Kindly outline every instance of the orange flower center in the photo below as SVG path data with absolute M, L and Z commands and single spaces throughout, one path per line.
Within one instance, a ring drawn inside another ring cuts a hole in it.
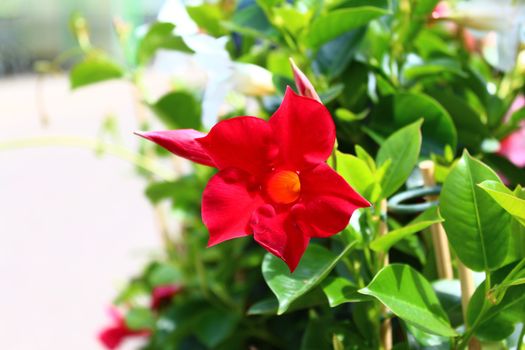
M 297 173 L 292 171 L 285 170 L 281 170 L 273 173 L 270 177 L 267 182 L 267 192 L 271 199 L 275 202 L 281 204 L 288 204 L 293 202 L 297 200 L 300 195 L 301 185 L 299 177 Z

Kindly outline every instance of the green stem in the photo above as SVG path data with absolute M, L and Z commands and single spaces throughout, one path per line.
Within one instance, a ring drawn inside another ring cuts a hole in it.
M 124 147 L 112 144 L 105 143 L 97 139 L 69 136 L 46 136 L 30 138 L 18 139 L 8 141 L 0 142 L 0 151 L 39 147 L 71 147 L 88 149 L 96 152 L 109 154 L 126 161 L 155 175 L 164 180 L 172 180 L 174 176 L 172 171 L 162 167 L 150 158 L 133 152 Z
M 491 279 L 489 271 L 485 271 L 486 276 L 485 283 L 485 298 L 483 299 L 483 303 L 482 308 L 471 327 L 467 329 L 466 333 L 462 337 L 462 339 L 457 348 L 459 350 L 465 349 L 468 345 L 473 335 L 475 330 L 479 327 L 480 323 L 483 319 L 484 315 L 488 312 L 493 305 L 490 303 L 486 297 L 489 292 L 491 288 Z M 467 323 L 465 319 L 465 324 Z

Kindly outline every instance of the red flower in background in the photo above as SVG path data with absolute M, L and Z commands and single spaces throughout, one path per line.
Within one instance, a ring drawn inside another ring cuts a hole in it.
M 157 310 L 170 301 L 172 297 L 176 295 L 183 290 L 180 285 L 173 284 L 168 285 L 164 285 L 155 287 L 152 292 L 151 299 L 151 309 Z
M 289 87 L 281 105 L 268 122 L 260 118 L 243 116 L 219 122 L 206 134 L 193 130 L 179 130 L 146 132 L 139 135 L 160 145 L 173 153 L 198 163 L 218 168 L 219 172 L 212 177 L 204 191 L 202 201 L 202 218 L 210 233 L 208 247 L 230 239 L 251 235 L 265 249 L 285 261 L 291 271 L 295 269 L 311 238 L 332 236 L 345 228 L 353 212 L 358 208 L 370 206 L 369 202 L 349 186 L 346 181 L 326 164 L 335 144 L 335 126 L 329 113 L 323 104 L 313 99 L 296 95 Z
M 108 349 L 112 350 L 118 348 L 125 339 L 131 337 L 145 337 L 149 335 L 149 330 L 133 330 L 129 329 L 125 322 L 124 318 L 118 310 L 112 306 L 108 311 L 110 316 L 112 320 L 112 324 L 106 327 L 99 333 L 98 338 L 101 343 Z

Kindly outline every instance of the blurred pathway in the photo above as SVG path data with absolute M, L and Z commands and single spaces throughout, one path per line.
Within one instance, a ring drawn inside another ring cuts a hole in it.
M 101 349 L 96 340 L 98 328 L 108 323 L 105 309 L 127 277 L 137 272 L 143 263 L 159 244 L 152 210 L 143 195 L 144 184 L 134 173 L 131 165 L 111 156 L 97 157 L 87 149 L 44 147 L 0 152 L 0 348 L 12 350 L 68 350 Z M 136 143 L 134 112 L 129 86 L 119 82 L 105 83 L 70 94 L 65 77 L 47 78 L 43 85 L 43 95 L 51 121 L 46 129 L 40 125 L 35 100 L 35 77 L 29 76 L 0 81 L 0 141 L 24 137 L 54 135 L 75 135 L 94 138 L 106 113 L 117 115 L 123 141 L 131 147 Z

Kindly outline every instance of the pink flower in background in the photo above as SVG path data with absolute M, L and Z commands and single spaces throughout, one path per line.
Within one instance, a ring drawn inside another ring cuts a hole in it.
M 108 349 L 117 349 L 122 343 L 126 338 L 133 337 L 145 337 L 149 335 L 149 330 L 131 330 L 126 324 L 124 318 L 117 308 L 111 306 L 108 311 L 113 323 L 102 329 L 98 336 L 99 341 Z
M 502 140 L 500 144 L 500 149 L 498 153 L 506 158 L 514 164 L 519 167 L 525 167 L 525 122 L 522 122 L 519 130 L 511 134 Z
M 182 291 L 182 287 L 180 285 L 172 284 L 170 285 L 166 285 L 158 286 L 153 289 L 151 303 L 151 309 L 158 310 L 165 304 L 170 301 L 172 297 L 176 295 Z
M 518 167 L 525 167 L 525 121 L 522 121 L 520 125 L 520 129 L 510 134 L 500 141 L 500 147 L 498 154 L 506 158 Z M 505 122 L 508 122 L 514 112 L 524 107 L 525 107 L 525 96 L 519 94 L 512 104 L 504 119 Z

